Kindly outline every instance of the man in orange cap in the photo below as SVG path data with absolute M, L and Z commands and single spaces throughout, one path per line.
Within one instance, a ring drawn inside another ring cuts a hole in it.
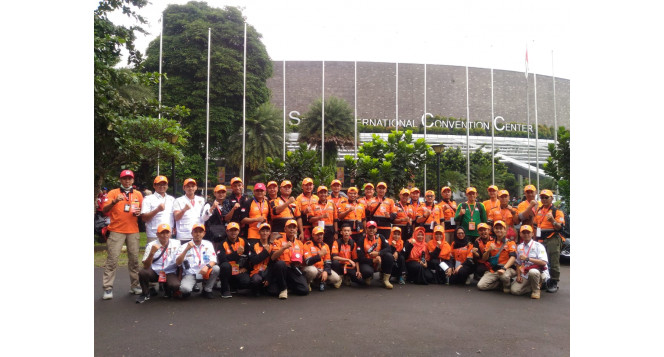
M 478 227 L 479 223 L 486 222 L 487 220 L 487 213 L 482 203 L 476 201 L 477 193 L 475 187 L 467 187 L 466 192 L 467 202 L 459 204 L 457 210 L 455 218 L 457 225 L 463 228 L 471 243 L 475 239 L 479 236 Z
M 164 176 L 158 176 L 154 179 L 153 186 L 155 190 L 154 194 L 149 195 L 145 197 L 141 206 L 141 218 L 146 224 L 146 230 L 147 244 L 157 239 L 157 228 L 160 224 L 165 223 L 171 227 L 174 225 L 173 216 L 173 206 L 175 198 L 167 194 L 168 184 L 168 179 Z
M 420 192 L 419 188 L 415 187 L 413 187 L 410 191 L 410 203 L 416 212 L 420 205 Z
M 508 190 L 500 190 L 498 194 L 498 198 L 501 205 L 487 212 L 487 223 L 491 225 L 498 220 L 502 221 L 506 226 L 507 232 L 505 237 L 509 240 L 516 240 L 516 232 L 513 226 L 519 222 L 517 210 L 510 205 L 509 206 L 510 196 Z
M 293 219 L 286 221 L 286 237 L 275 240 L 271 247 L 271 258 L 272 264 L 269 268 L 269 278 L 268 293 L 275 295 L 278 294 L 279 299 L 287 299 L 288 295 L 288 288 L 292 292 L 298 295 L 307 295 L 309 291 L 306 278 L 301 269 L 302 268 L 303 256 L 305 250 L 303 242 L 297 238 L 298 234 L 298 223 Z
M 484 274 L 490 267 L 488 260 L 485 256 L 485 253 L 490 245 L 493 241 L 493 239 L 490 235 L 491 231 L 491 227 L 486 223 L 480 223 L 478 226 L 479 237 L 474 240 L 472 249 L 473 255 L 473 259 L 475 264 L 474 269 L 474 279 L 479 281 Z
M 366 286 L 370 285 L 375 271 L 380 267 L 380 272 L 392 272 L 394 262 L 394 258 L 391 252 L 391 246 L 385 237 L 377 233 L 377 223 L 373 221 L 367 221 L 366 235 L 358 244 L 358 261 L 360 266 L 360 270 Z M 391 274 L 383 274 L 382 282 L 385 288 L 392 289 L 393 287 L 389 281 Z
M 332 285 L 336 288 L 340 287 L 342 282 L 341 277 L 331 269 L 332 264 L 332 260 L 329 246 L 323 242 L 325 232 L 323 228 L 317 226 L 313 228 L 313 240 L 306 242 L 304 246 L 304 266 L 303 271 L 310 289 L 313 282 L 319 280 L 319 290 L 324 291 L 326 283 Z
M 205 233 L 205 226 L 200 223 L 195 223 L 191 229 L 192 240 L 187 243 L 181 245 L 177 252 L 176 264 L 183 267 L 183 274 L 180 286 L 180 291 L 184 297 L 189 296 L 197 280 L 204 280 L 205 282 L 201 295 L 206 298 L 213 298 L 212 289 L 220 272 L 220 268 L 217 264 L 217 256 L 214 248 L 211 242 L 203 240 Z
M 126 241 L 128 257 L 128 267 L 131 285 L 131 292 L 138 295 L 142 293 L 139 283 L 138 273 L 139 269 L 138 259 L 139 249 L 139 231 L 137 218 L 140 214 L 143 197 L 141 193 L 133 189 L 134 173 L 130 170 L 123 170 L 120 174 L 120 188 L 114 189 L 109 192 L 103 206 L 102 211 L 111 219 L 108 228 L 110 232 L 107 242 L 107 255 L 102 284 L 104 292 L 102 298 L 105 300 L 113 298 L 113 285 L 119 257 L 122 248 Z
M 344 224 L 341 229 L 341 238 L 337 239 L 333 244 L 331 252 L 332 260 L 332 268 L 339 276 L 343 276 L 343 280 L 347 286 L 351 286 L 350 282 L 351 280 L 359 284 L 360 282 L 361 274 L 358 269 L 356 243 L 351 237 L 352 230 L 350 225 Z
M 489 199 L 485 201 L 483 201 L 483 205 L 484 205 L 487 212 L 489 212 L 493 209 L 497 207 L 499 207 L 500 203 L 498 199 L 498 194 L 499 190 L 497 186 L 493 185 L 490 185 L 487 190 L 489 195 Z
M 419 226 L 425 228 L 425 243 L 432 239 L 433 235 L 433 231 L 436 226 L 440 224 L 440 210 L 438 206 L 437 207 L 434 201 L 435 199 L 435 193 L 431 190 L 427 190 L 425 193 L 425 200 L 424 204 L 420 205 L 416 213 L 417 218 L 416 221 Z
M 215 199 L 212 204 L 206 203 L 203 212 L 202 219 L 205 223 L 206 229 L 206 235 L 204 239 L 211 241 L 214 247 L 218 250 L 220 245 L 226 238 L 225 218 L 222 211 L 223 204 L 226 198 L 227 191 L 225 185 L 217 185 L 214 189 L 214 195 Z
M 392 221 L 396 216 L 396 211 L 394 207 L 394 201 L 390 198 L 386 197 L 387 190 L 387 186 L 385 182 L 379 182 L 376 186 L 376 196 L 375 200 L 366 206 L 366 211 L 367 219 L 375 221 L 378 225 L 378 233 L 385 237 L 389 237 L 391 233 L 391 225 Z
M 553 205 L 553 192 L 547 189 L 543 189 L 540 193 L 541 206 L 538 210 L 533 220 L 535 229 L 535 239 L 545 246 L 549 264 L 551 278 L 546 283 L 547 292 L 554 293 L 558 291 L 558 283 L 560 276 L 560 253 L 564 239 L 561 233 L 565 225 L 564 213 Z
M 441 225 L 444 224 L 445 231 L 445 238 L 448 244 L 450 244 L 454 238 L 454 232 L 456 228 L 456 223 L 454 219 L 456 214 L 457 206 L 456 202 L 452 198 L 452 191 L 450 187 L 446 186 L 441 189 L 441 199 L 438 205 L 440 213 L 440 221 Z
M 275 199 L 279 196 L 279 186 L 277 182 L 275 181 L 269 181 L 266 186 L 267 188 L 267 193 L 266 198 L 269 202 Z
M 334 203 L 328 199 L 328 192 L 326 186 L 319 186 L 317 190 L 318 201 L 315 203 L 310 205 L 311 211 L 309 218 L 309 223 L 314 227 L 319 227 L 324 229 L 324 242 L 330 247 L 338 237 L 338 227 L 337 223 L 338 219 L 338 211 Z
M 535 186 L 531 185 L 527 185 L 524 189 L 524 192 L 526 199 L 517 206 L 517 210 L 519 221 L 522 225 L 533 225 L 533 219 L 541 203 L 536 200 L 536 194 L 537 192 Z
M 238 177 L 235 177 L 230 180 L 232 194 L 224 201 L 222 209 L 222 213 L 224 217 L 225 222 L 235 222 L 240 224 L 241 220 L 241 207 L 248 201 L 250 201 L 248 195 L 244 194 L 244 188 L 242 179 Z
M 159 282 L 165 284 L 165 296 L 170 296 L 172 292 L 178 290 L 180 285 L 180 280 L 177 273 L 176 254 L 180 246 L 180 242 L 175 239 L 171 239 L 171 229 L 170 225 L 166 223 L 162 223 L 157 228 L 158 239 L 151 242 L 146 245 L 145 251 L 142 262 L 144 267 L 139 272 L 139 281 L 143 292 L 135 302 L 142 303 L 150 299 L 149 282 Z
M 363 188 L 363 191 L 365 196 L 361 198 L 358 199 L 358 202 L 362 203 L 365 207 L 368 207 L 371 203 L 375 201 L 374 192 L 374 185 L 371 183 L 366 183 Z
M 177 237 L 183 245 L 192 239 L 192 228 L 194 224 L 202 223 L 202 217 L 205 201 L 203 197 L 195 195 L 197 188 L 197 184 L 195 180 L 191 178 L 184 179 L 183 185 L 185 194 L 182 196 L 176 199 L 173 208 L 173 213 L 176 224 Z
M 393 221 L 394 227 L 399 227 L 401 234 L 403 240 L 409 240 L 412 234 L 413 223 L 416 219 L 416 212 L 410 204 L 410 191 L 404 187 L 400 192 L 399 201 L 394 204 L 395 216 Z
M 222 298 L 231 298 L 231 286 L 236 289 L 245 289 L 249 287 L 250 283 L 249 267 L 247 255 L 249 252 L 249 248 L 245 240 L 239 237 L 240 229 L 239 225 L 235 222 L 230 222 L 227 227 L 227 240 L 222 245 L 220 251 L 225 257 L 230 267 L 230 274 L 225 271 L 220 275 L 221 284 Z M 226 265 L 226 270 L 229 268 Z
M 318 196 L 313 193 L 314 186 L 312 178 L 306 177 L 302 182 L 302 192 L 296 199 L 296 203 L 301 215 L 302 232 L 300 238 L 305 242 L 311 238 L 311 232 L 312 226 L 308 217 L 312 214 L 311 205 L 312 205 L 318 202 Z
M 489 269 L 482 277 L 477 285 L 479 290 L 492 290 L 498 288 L 502 283 L 503 292 L 510 293 L 511 279 L 515 274 L 516 248 L 515 242 L 506 239 L 506 224 L 501 220 L 495 221 L 493 229 L 496 237 L 494 242 L 490 243 L 485 251 L 483 256 L 489 263 Z
M 270 262 L 271 239 L 271 227 L 269 223 L 264 223 L 259 226 L 260 241 L 253 246 L 249 253 L 249 262 L 251 267 L 250 280 L 250 284 L 253 291 L 256 296 L 259 296 L 261 292 L 268 283 L 268 266 Z
M 337 208 L 343 207 L 347 202 L 347 197 L 341 190 L 341 180 L 336 179 L 331 182 L 330 187 L 330 194 L 328 198 L 330 200 L 334 203 Z
M 366 215 L 365 206 L 358 202 L 358 190 L 355 186 L 348 189 L 348 201 L 345 206 L 340 207 L 338 217 L 341 225 L 348 225 L 351 229 L 351 237 L 356 243 L 363 234 L 366 221 Z
M 295 198 L 291 196 L 292 190 L 292 183 L 287 180 L 281 181 L 280 196 L 274 199 L 269 202 L 270 208 L 270 212 L 272 219 L 272 231 L 280 233 L 283 239 L 286 237 L 286 222 L 290 220 L 295 220 L 298 225 L 299 235 L 300 239 L 303 239 L 304 235 L 302 216 L 299 206 Z
M 520 236 L 522 241 L 518 246 L 516 250 L 516 263 L 517 267 L 516 280 L 511 286 L 511 293 L 515 295 L 522 295 L 531 292 L 531 299 L 539 299 L 541 282 L 547 280 L 549 276 L 548 267 L 547 269 L 548 259 L 545 247 L 541 244 L 532 239 L 533 235 L 533 228 L 529 225 L 522 225 L 520 229 Z
M 253 190 L 254 196 L 252 200 L 248 200 L 241 208 L 241 236 L 246 237 L 249 248 L 260 241 L 259 230 L 259 226 L 268 221 L 269 205 L 265 198 L 266 186 L 262 183 L 256 183 Z

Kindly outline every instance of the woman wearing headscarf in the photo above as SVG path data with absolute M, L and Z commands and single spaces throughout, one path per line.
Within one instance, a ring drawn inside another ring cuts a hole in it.
M 450 284 L 461 284 L 468 283 L 467 280 L 473 270 L 474 263 L 472 259 L 473 256 L 472 251 L 473 245 L 469 241 L 462 226 L 459 226 L 456 230 L 454 239 L 451 245 L 452 251 L 452 261 L 454 265 L 451 267 L 453 270 L 449 280 Z
M 414 283 L 426 285 L 430 283 L 434 283 L 435 279 L 433 273 L 428 268 L 429 261 L 431 257 L 427 244 L 425 241 L 425 228 L 421 226 L 420 227 L 416 227 L 413 233 L 413 238 L 404 243 L 404 255 L 406 258 L 407 280 Z

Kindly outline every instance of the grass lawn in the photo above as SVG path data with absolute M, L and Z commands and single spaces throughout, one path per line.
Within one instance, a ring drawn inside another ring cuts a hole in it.
M 94 267 L 103 267 L 106 261 L 107 256 L 107 252 L 105 248 L 106 244 L 105 243 L 101 244 L 96 241 L 95 238 L 94 243 L 95 248 L 98 249 L 97 247 L 104 247 L 104 250 L 96 250 L 94 253 Z M 139 263 L 144 253 L 144 248 L 146 244 L 146 233 L 141 231 L 140 235 Z M 126 252 L 122 252 L 119 257 L 118 266 L 127 266 L 128 262 L 128 257 Z

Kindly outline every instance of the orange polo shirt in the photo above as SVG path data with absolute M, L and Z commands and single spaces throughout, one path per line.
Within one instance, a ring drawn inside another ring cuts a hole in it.
M 116 203 L 107 214 L 110 218 L 110 223 L 107 229 L 113 232 L 126 234 L 137 233 L 139 232 L 138 223 L 138 217 L 133 214 L 131 210 L 132 206 L 137 206 L 140 210 L 143 199 L 142 194 L 137 190 L 132 190 L 127 194 L 126 194 L 118 188 L 110 191 L 107 195 L 107 200 L 104 204 L 104 206 L 109 204 L 118 196 L 123 196 L 124 200 Z M 129 205 L 129 211 L 125 212 L 125 205 Z
M 304 245 L 301 240 L 295 239 L 292 247 L 284 250 L 278 260 L 284 261 L 289 267 L 290 265 L 291 250 L 295 252 L 299 252 L 302 256 L 304 262 Z M 287 238 L 280 238 L 273 242 L 271 250 L 271 254 L 281 249 L 283 243 L 288 242 Z

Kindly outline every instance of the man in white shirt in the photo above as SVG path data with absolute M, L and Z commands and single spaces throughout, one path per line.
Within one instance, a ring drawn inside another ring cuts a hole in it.
M 164 223 L 168 224 L 170 228 L 174 226 L 173 211 L 174 197 L 166 193 L 168 186 L 168 179 L 164 176 L 159 176 L 155 177 L 153 185 L 155 193 L 145 197 L 141 209 L 141 218 L 146 224 L 146 231 L 147 243 L 157 240 L 157 227 Z
M 533 240 L 533 228 L 529 225 L 522 225 L 520 229 L 520 235 L 523 242 L 517 246 L 517 257 L 516 261 L 517 269 L 517 275 L 516 280 L 511 286 L 511 293 L 515 295 L 522 295 L 531 292 L 531 299 L 540 299 L 540 292 L 541 282 L 549 278 L 549 273 L 547 267 L 548 260 L 545 247 L 540 243 Z
M 217 264 L 217 256 L 214 248 L 211 242 L 203 239 L 205 235 L 205 226 L 200 223 L 195 223 L 191 231 L 192 240 L 185 244 L 181 245 L 177 253 L 176 264 L 183 267 L 183 274 L 180 289 L 184 297 L 189 296 L 197 279 L 204 280 L 204 287 L 201 295 L 206 298 L 214 298 L 212 290 L 216 280 L 221 270 Z
M 142 303 L 150 299 L 149 286 L 149 282 L 160 282 L 166 284 L 166 292 L 165 296 L 170 296 L 170 292 L 178 290 L 181 282 L 177 275 L 176 254 L 180 246 L 180 242 L 175 239 L 171 239 L 171 225 L 163 223 L 156 228 L 158 239 L 151 242 L 146 245 L 144 256 L 142 260 L 143 268 L 139 272 L 139 282 L 142 289 L 142 293 L 137 299 L 136 303 Z
M 176 199 L 173 206 L 173 213 L 176 224 L 177 238 L 183 245 L 192 239 L 192 227 L 198 223 L 202 223 L 202 218 L 201 218 L 205 202 L 204 198 L 195 195 L 197 188 L 197 184 L 195 180 L 191 178 L 187 178 L 183 185 L 185 193 L 186 194 Z

